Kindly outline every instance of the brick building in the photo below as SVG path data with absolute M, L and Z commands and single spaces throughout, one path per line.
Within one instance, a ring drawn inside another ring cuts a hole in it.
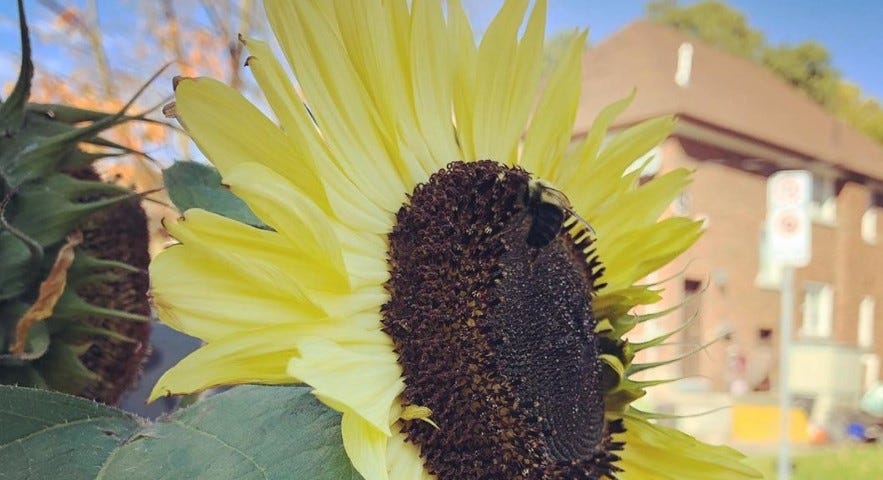
M 842 402 L 854 402 L 865 388 L 882 377 L 879 366 L 883 351 L 883 265 L 883 236 L 879 219 L 883 186 L 883 147 L 839 121 L 798 90 L 758 65 L 714 48 L 674 30 L 647 22 L 635 22 L 585 53 L 584 82 L 576 136 L 584 133 L 601 108 L 637 89 L 636 100 L 617 121 L 623 127 L 657 115 L 674 114 L 680 118 L 675 134 L 656 150 L 656 158 L 644 173 L 648 176 L 681 166 L 695 171 L 694 182 L 670 210 L 706 220 L 705 234 L 694 248 L 651 281 L 666 279 L 667 302 L 672 304 L 699 294 L 678 317 L 648 328 L 657 332 L 681 324 L 694 313 L 697 319 L 681 333 L 681 341 L 660 356 L 681 354 L 722 335 L 728 338 L 684 362 L 669 374 L 701 376 L 685 383 L 691 389 L 714 392 L 754 390 L 775 390 L 780 303 L 780 269 L 767 258 L 763 244 L 767 178 L 778 170 L 801 169 L 813 172 L 812 215 L 812 264 L 795 272 L 793 383 L 798 393 L 815 400 L 826 395 Z

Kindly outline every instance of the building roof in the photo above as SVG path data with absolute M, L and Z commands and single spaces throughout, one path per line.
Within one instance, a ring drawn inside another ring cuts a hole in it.
M 695 38 L 668 27 L 645 21 L 632 23 L 585 53 L 583 60 L 583 92 L 576 123 L 576 135 L 588 130 L 593 119 L 605 105 L 629 95 L 634 87 L 638 92 L 633 103 L 617 121 L 617 125 L 626 125 L 659 115 L 676 114 L 684 119 L 770 146 L 804 160 L 817 160 L 864 177 L 883 180 L 883 147 L 836 118 L 802 92 L 760 66 L 740 57 L 719 50 Z M 681 86 L 675 81 L 680 46 L 686 42 L 692 45 L 692 59 L 688 82 Z

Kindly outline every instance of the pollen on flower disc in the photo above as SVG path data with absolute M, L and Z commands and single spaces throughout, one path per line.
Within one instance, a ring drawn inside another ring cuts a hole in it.
M 427 469 L 442 479 L 486 478 L 579 479 L 615 478 L 615 450 L 622 448 L 610 436 L 623 430 L 620 422 L 605 422 L 599 349 L 591 303 L 599 269 L 589 237 L 572 234 L 564 228 L 547 244 L 535 248 L 526 242 L 537 208 L 530 208 L 529 173 L 491 161 L 468 163 L 454 162 L 417 187 L 397 215 L 395 227 L 389 236 L 389 301 L 382 309 L 384 330 L 393 339 L 406 384 L 402 397 L 404 403 L 429 407 L 438 429 L 422 421 L 404 422 L 403 431 L 419 447 Z

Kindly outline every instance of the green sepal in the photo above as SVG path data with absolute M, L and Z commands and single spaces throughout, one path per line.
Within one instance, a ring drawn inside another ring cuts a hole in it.
M 0 365 L 7 366 L 22 366 L 33 360 L 40 358 L 48 351 L 50 344 L 50 337 L 48 328 L 44 322 L 36 322 L 31 327 L 29 331 L 25 351 L 21 354 L 0 353 Z M 5 348 L 0 352 L 6 351 Z
M 25 105 L 30 95 L 31 83 L 34 71 L 31 47 L 26 19 L 22 0 L 18 0 L 18 6 L 20 37 L 22 51 L 20 72 L 15 86 L 6 101 L 0 104 L 0 136 L 9 137 L 21 127 L 24 117 Z
M 32 112 L 43 116 L 56 122 L 72 125 L 85 122 L 93 122 L 103 120 L 115 114 L 106 112 L 81 108 L 67 105 L 55 104 L 27 103 L 27 112 Z M 122 121 L 135 121 L 160 125 L 164 127 L 173 127 L 172 125 L 162 121 L 145 117 L 149 111 L 138 115 L 123 115 L 120 117 Z
M 644 411 L 632 406 L 629 410 L 629 413 L 646 420 L 676 420 L 699 417 L 707 415 L 731 408 L 730 406 L 723 406 L 702 411 L 690 414 L 675 414 Z M 675 381 L 683 378 L 673 379 L 670 381 Z
M 141 273 L 146 274 L 146 271 L 123 262 L 95 257 L 89 253 L 81 252 L 77 252 L 76 258 L 68 275 L 77 275 L 80 271 L 85 272 L 90 272 L 98 270 L 120 270 L 124 272 L 137 273 Z
M 59 166 L 61 170 L 71 171 L 92 165 L 95 162 L 99 160 L 120 157 L 127 155 L 127 152 L 88 152 L 78 149 L 74 149 L 63 158 Z
M 34 366 L 38 368 L 47 385 L 52 389 L 72 393 L 80 392 L 89 385 L 100 380 L 99 376 L 85 367 L 80 360 L 80 356 L 87 349 L 88 345 L 79 347 L 61 342 L 54 342 L 52 346 L 44 356 L 34 362 Z
M 596 318 L 613 320 L 627 315 L 629 311 L 636 306 L 641 305 L 651 305 L 661 300 L 660 292 L 647 286 L 639 285 L 623 288 L 610 292 L 606 292 L 602 291 L 593 301 L 593 308 Z
M 91 125 L 48 137 L 44 137 L 31 148 L 15 149 L 10 155 L 6 152 L 0 152 L 0 171 L 9 186 L 13 188 L 19 187 L 29 181 L 47 176 L 53 172 L 58 171 L 66 156 L 75 150 L 77 143 L 88 139 L 112 125 L 105 122 L 96 122 Z
M 621 383 L 625 377 L 625 367 L 619 358 L 614 355 L 608 354 L 602 354 L 598 356 L 602 363 L 602 374 L 601 389 L 605 392 L 609 392 L 614 391 Z
M 115 114 L 106 112 L 87 109 L 67 105 L 57 104 L 51 104 L 29 103 L 27 107 L 29 111 L 41 114 L 54 121 L 72 125 L 85 122 L 93 122 L 105 120 Z M 140 117 L 123 116 L 123 118 L 129 120 L 140 120 Z
M 677 328 L 673 330 L 644 342 L 637 342 L 630 345 L 636 353 L 637 352 L 660 345 L 671 337 L 687 328 L 697 320 L 698 315 L 693 315 L 693 316 Z
M 30 251 L 23 240 L 15 236 L 7 230 L 0 230 L 0 268 L 0 302 L 4 302 L 21 296 L 30 286 L 28 279 L 33 272 L 32 256 Z M 0 321 L 4 317 L 0 316 Z
M 106 271 L 91 271 L 89 272 L 84 272 L 76 276 L 69 278 L 67 284 L 67 288 L 70 288 L 76 291 L 80 288 L 85 286 L 112 282 L 118 280 L 122 277 L 119 273 Z
M 98 336 L 129 343 L 136 342 L 136 340 L 132 338 L 109 329 L 93 325 L 81 323 L 71 323 L 62 331 L 56 334 L 56 338 L 71 344 L 84 343 Z
M 666 365 L 679 362 L 684 359 L 704 350 L 721 339 L 716 338 L 685 353 L 667 360 L 653 362 L 639 363 L 634 363 L 629 366 L 628 371 L 628 375 L 630 376 L 636 373 Z
M 614 330 L 608 335 L 614 338 L 620 338 L 640 324 L 663 317 L 680 309 L 682 304 L 667 309 L 645 314 L 636 315 L 630 314 L 625 314 L 613 320 Z
M 611 391 L 605 393 L 604 398 L 605 402 L 605 411 L 610 412 L 621 412 L 627 408 L 633 402 L 643 397 L 646 393 L 643 389 L 637 388 L 629 388 L 627 385 L 629 381 L 625 380 L 619 387 Z
M 120 310 L 102 307 L 90 304 L 70 289 L 66 289 L 56 305 L 51 320 L 59 322 L 60 325 L 68 321 L 77 321 L 83 316 L 106 317 L 121 319 L 140 322 L 147 322 L 151 321 L 150 317 Z
M 75 291 L 80 287 L 87 285 L 103 282 L 107 282 L 119 280 L 121 276 L 127 273 L 131 273 L 146 274 L 147 272 L 123 262 L 98 258 L 86 252 L 81 251 L 77 251 L 76 256 L 68 272 L 68 287 Z
M 88 215 L 133 197 L 135 193 L 110 184 L 100 182 L 78 180 L 61 173 L 30 182 L 16 194 L 11 203 L 7 220 L 14 223 L 19 230 L 38 243 L 45 246 L 61 242 Z M 116 193 L 116 195 L 86 202 L 79 202 L 75 198 L 91 193 Z
M 594 329 L 594 334 L 605 334 L 614 331 L 614 327 L 610 320 L 605 318 L 597 322 L 597 323 Z

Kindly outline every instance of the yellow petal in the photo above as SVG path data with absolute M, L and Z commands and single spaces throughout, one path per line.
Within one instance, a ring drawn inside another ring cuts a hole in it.
M 592 225 L 598 232 L 602 232 L 606 235 L 615 235 L 619 232 L 627 231 L 643 227 L 655 222 L 670 204 L 690 183 L 690 172 L 685 169 L 677 169 L 655 178 L 635 189 L 628 190 L 617 196 L 615 201 L 608 201 L 592 213 Z
M 739 480 L 763 477 L 760 473 L 743 463 L 744 455 L 729 447 L 708 445 L 688 435 L 676 430 L 652 424 L 642 419 L 628 415 L 624 418 L 626 431 L 621 437 L 626 443 L 625 449 L 621 452 L 622 461 L 618 465 L 626 471 L 617 476 L 624 480 L 704 480 L 708 479 L 723 480 Z
M 376 0 L 357 2 L 345 0 L 324 3 L 335 5 L 333 13 L 338 23 L 338 30 L 349 54 L 349 58 L 360 80 L 364 83 L 377 111 L 382 130 L 389 133 L 385 140 L 389 158 L 405 182 L 406 188 L 411 188 L 419 182 L 425 181 L 431 173 L 443 167 L 445 163 L 437 163 L 426 147 L 415 124 L 410 82 L 410 72 L 406 63 L 408 47 L 406 34 L 412 28 L 406 2 L 393 2 L 386 4 Z M 395 24 L 403 19 L 404 24 Z
M 296 329 L 288 325 L 283 325 L 237 333 L 213 340 L 190 354 L 169 370 L 165 372 L 154 387 L 148 401 L 152 401 L 160 396 L 193 393 L 217 386 L 249 383 L 276 384 L 292 383 L 292 378 L 286 372 L 287 363 L 295 354 L 294 344 L 288 340 Z
M 390 437 L 377 429 L 358 415 L 351 412 L 344 412 L 341 421 L 341 431 L 345 450 L 352 464 L 365 480 L 386 480 L 390 479 L 387 469 L 387 445 Z M 395 479 L 403 479 L 407 477 L 391 477 Z
M 525 137 L 524 147 L 520 164 L 529 171 L 556 184 L 561 180 L 558 176 L 559 164 L 571 140 L 571 130 L 578 106 L 582 82 L 581 60 L 586 40 L 586 32 L 571 37 L 562 59 L 551 76 L 538 104 Z
M 374 255 L 364 255 L 351 252 L 345 252 L 344 257 L 347 271 L 350 277 L 350 284 L 355 288 L 376 285 L 382 285 L 388 280 L 389 276 L 387 260 Z
M 528 124 L 528 120 L 533 113 L 539 89 L 542 70 L 547 6 L 546 0 L 537 0 L 534 5 L 517 48 L 514 76 L 510 79 L 511 83 L 510 91 L 504 105 L 508 110 L 506 121 L 502 126 L 506 137 L 511 134 L 514 138 L 516 148 L 514 152 L 518 149 Z M 519 160 L 517 153 L 502 157 L 502 153 L 497 157 L 499 161 L 508 165 L 517 164 Z M 572 127 L 572 122 L 566 125 L 561 125 L 563 130 L 570 131 Z
M 627 287 L 666 264 L 682 253 L 697 240 L 701 232 L 701 223 L 682 217 L 671 217 L 658 223 L 611 238 L 599 238 L 597 246 L 599 256 L 606 269 L 601 281 L 607 282 L 610 290 Z
M 452 84 L 450 42 L 442 10 L 442 2 L 431 0 L 417 0 L 412 3 L 412 15 L 410 31 L 410 44 L 407 53 L 410 63 L 413 115 L 416 120 L 414 135 L 406 140 L 418 154 L 426 156 L 433 161 L 427 165 L 434 168 L 431 173 L 452 161 L 461 159 L 457 149 L 452 120 L 452 102 L 453 88 Z M 411 124 L 402 117 L 399 122 Z
M 293 138 L 292 151 L 306 159 L 312 160 L 310 145 L 296 141 L 307 139 L 316 140 L 320 138 L 314 128 L 301 130 L 300 126 L 311 123 L 308 110 L 299 97 L 288 75 L 276 59 L 268 43 L 255 39 L 247 38 L 244 42 L 250 54 L 246 64 L 253 73 L 257 82 L 279 122 L 283 131 Z M 303 134 L 310 130 L 314 131 L 313 135 Z
M 297 251 L 302 255 L 311 257 L 326 270 L 334 272 L 342 286 L 346 286 L 347 278 L 340 245 L 330 219 L 309 197 L 304 195 L 285 179 L 266 167 L 256 163 L 243 163 L 230 170 L 224 177 L 233 192 L 247 203 L 258 216 L 279 232 L 285 235 Z
M 179 117 L 196 143 L 223 175 L 233 167 L 244 162 L 258 162 L 284 176 L 299 189 L 323 207 L 327 206 L 324 188 L 315 171 L 312 162 L 294 154 L 295 150 L 281 130 L 238 92 L 219 81 L 207 78 L 184 79 L 175 87 L 176 107 Z
M 565 189 L 570 189 L 574 181 L 579 178 L 578 172 L 592 172 L 596 168 L 597 154 L 611 124 L 633 101 L 636 93 L 634 89 L 629 96 L 605 107 L 595 119 L 585 137 L 570 150 L 563 162 L 559 163 L 559 167 L 556 172 L 556 177 L 552 179 L 555 183 Z
M 300 301 L 313 303 L 309 298 L 309 290 L 346 291 L 346 281 L 328 265 L 327 259 L 323 262 L 321 257 L 304 255 L 287 237 L 276 232 L 256 228 L 201 209 L 190 209 L 179 220 L 164 222 L 172 236 L 187 246 L 188 250 L 197 251 L 233 265 L 235 270 L 243 275 L 252 275 L 257 282 L 265 282 L 266 287 L 288 292 Z
M 152 263 L 150 267 L 153 304 L 162 320 L 172 327 L 186 333 L 209 341 L 245 330 L 268 325 L 278 325 L 325 317 L 325 312 L 316 305 L 308 302 L 291 293 L 291 280 L 283 274 L 272 278 L 256 276 L 254 270 L 245 265 L 222 261 L 188 245 L 176 245 L 161 253 Z
M 528 4 L 527 0 L 512 0 L 504 3 L 500 11 L 487 28 L 478 49 L 475 78 L 476 86 L 473 109 L 473 136 L 475 154 L 478 159 L 491 159 L 504 163 L 513 155 L 526 121 L 515 127 L 515 122 L 510 119 L 509 114 L 512 90 L 518 62 L 518 31 Z M 532 99 L 517 99 L 533 103 Z
M 403 433 L 396 432 L 388 439 L 387 454 L 387 465 L 390 477 L 391 479 L 435 480 L 435 476 L 428 473 L 424 467 L 422 459 L 419 452 L 419 448 L 413 443 L 408 441 Z M 398 429 L 398 425 L 394 428 Z
M 325 14 L 312 2 L 289 2 L 268 0 L 265 5 L 271 25 L 295 74 L 324 137 L 328 142 L 332 159 L 346 176 L 372 201 L 389 212 L 397 211 L 405 198 L 406 188 L 390 157 L 387 147 L 391 133 L 383 130 L 380 116 L 348 56 L 333 20 Z
M 379 313 L 381 306 L 389 300 L 389 294 L 381 284 L 355 288 L 349 292 L 327 292 L 311 291 L 310 298 L 320 305 L 332 316 L 342 317 L 359 314 Z M 379 320 L 375 325 L 380 325 Z
M 461 160 L 468 161 L 478 160 L 475 148 L 476 144 L 474 132 L 475 124 L 474 115 L 475 111 L 474 102 L 477 88 L 476 73 L 477 51 L 473 32 L 466 14 L 459 0 L 450 0 L 448 4 L 448 19 L 452 42 L 450 60 L 454 73 L 454 89 L 456 93 L 453 97 L 453 102 L 455 114 L 455 123 Z
M 299 356 L 291 360 L 288 367 L 289 374 L 302 380 L 314 388 L 313 394 L 323 402 L 339 411 L 356 413 L 374 428 L 388 436 L 390 435 L 390 407 L 404 387 L 396 354 L 389 348 L 385 351 L 377 351 L 372 354 L 368 354 L 341 347 L 339 344 L 320 338 L 313 338 L 297 342 Z
M 341 319 L 324 318 L 312 321 L 303 321 L 244 330 L 214 339 L 186 357 L 164 374 L 153 389 L 151 399 L 167 394 L 181 394 L 195 392 L 216 386 L 247 383 L 280 384 L 294 383 L 300 380 L 291 376 L 287 370 L 290 359 L 299 354 L 296 345 L 300 339 L 321 337 L 331 339 L 343 345 L 350 345 L 370 351 L 375 350 L 389 350 L 388 340 L 374 332 L 358 328 Z
M 643 122 L 616 135 L 600 153 L 596 161 L 591 162 L 591 168 L 577 174 L 565 188 L 568 195 L 575 209 L 590 216 L 605 204 L 615 206 L 618 196 L 630 188 L 633 179 L 637 177 L 637 172 L 630 176 L 624 176 L 623 172 L 639 158 L 664 140 L 670 133 L 674 125 L 674 120 L 670 117 L 662 117 Z
M 252 70 L 259 85 L 266 96 L 290 140 L 293 158 L 310 160 L 324 183 L 327 197 L 336 216 L 361 230 L 376 233 L 386 233 L 392 225 L 390 217 L 364 196 L 360 189 L 356 188 L 343 174 L 331 159 L 330 152 L 305 106 L 294 90 L 288 75 L 273 55 L 269 46 L 264 42 L 248 38 L 246 45 L 253 56 L 249 58 L 248 65 Z

